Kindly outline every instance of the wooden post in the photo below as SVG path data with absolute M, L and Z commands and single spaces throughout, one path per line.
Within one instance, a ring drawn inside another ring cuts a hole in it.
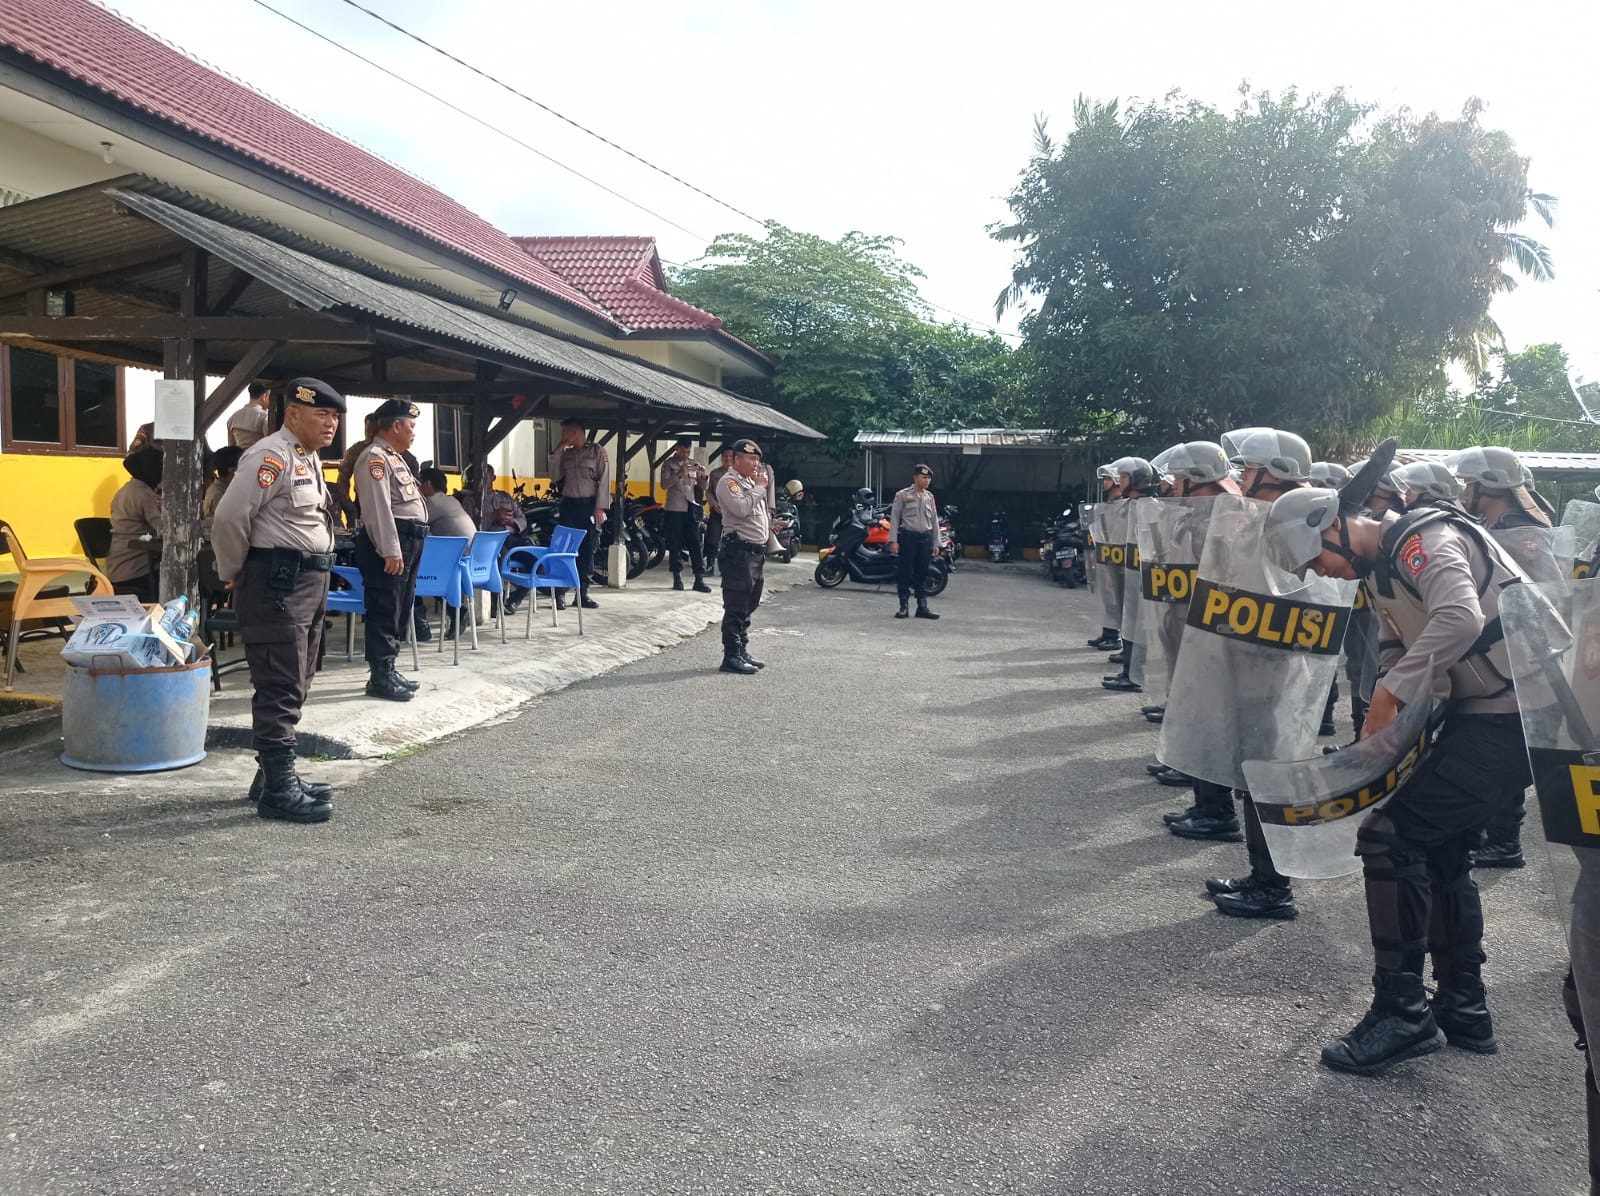
M 615 488 L 610 517 L 613 522 L 613 541 L 608 573 L 609 588 L 624 588 L 627 581 L 627 529 L 625 517 L 626 506 L 627 450 L 627 430 L 628 408 L 619 408 L 614 469 Z
M 162 553 L 158 594 L 163 602 L 187 593 L 192 608 L 199 604 L 197 557 L 200 543 L 201 506 L 204 484 L 201 413 L 206 399 L 205 343 L 194 339 L 166 340 L 166 378 L 191 381 L 195 434 L 187 439 L 163 439 L 162 520 Z M 208 254 L 192 246 L 185 251 L 183 261 L 184 282 L 180 298 L 181 315 L 187 322 L 205 314 Z

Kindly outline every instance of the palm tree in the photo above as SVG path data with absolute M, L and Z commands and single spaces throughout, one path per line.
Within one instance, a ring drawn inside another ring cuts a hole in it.
M 1519 274 L 1538 282 L 1547 282 L 1554 278 L 1553 260 L 1549 248 L 1532 237 L 1501 225 L 1496 231 L 1501 243 L 1499 276 L 1494 285 L 1494 293 L 1509 293 L 1519 285 Z M 1505 350 L 1504 333 L 1486 310 L 1482 320 L 1463 342 L 1452 350 L 1451 356 L 1477 376 L 1486 373 L 1493 350 Z M 1556 199 L 1553 195 L 1526 190 L 1524 194 L 1525 208 L 1531 208 L 1547 227 L 1553 227 Z M 1507 261 L 1515 267 L 1517 275 L 1507 271 L 1504 267 Z

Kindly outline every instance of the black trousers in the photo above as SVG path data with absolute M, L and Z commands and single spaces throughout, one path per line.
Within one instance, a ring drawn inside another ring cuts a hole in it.
M 1248 859 L 1252 876 L 1274 887 L 1287 888 L 1291 886 L 1291 880 L 1277 871 L 1272 861 L 1257 811 L 1246 792 L 1238 790 L 1237 795 L 1243 805 L 1242 819 Z M 1230 818 L 1236 816 L 1235 791 L 1230 787 L 1199 779 L 1194 782 L 1195 803 L 1205 817 Z
M 400 537 L 401 554 L 404 566 L 400 574 L 390 575 L 384 571 L 384 559 L 363 529 L 355 538 L 355 562 L 361 573 L 365 590 L 365 659 L 374 667 L 393 665 L 407 636 L 408 623 L 413 617 L 413 599 L 422 539 L 409 536 Z
M 562 498 L 558 510 L 558 523 L 562 526 L 585 530 L 586 534 L 578 548 L 577 565 L 581 586 L 581 594 L 586 596 L 589 591 L 594 560 L 598 545 L 599 529 L 594 520 L 595 497 Z
M 1437 743 L 1396 799 L 1366 816 L 1358 833 L 1357 852 L 1362 861 L 1371 936 L 1378 968 L 1421 974 L 1425 952 L 1433 955 L 1436 977 L 1458 973 L 1477 975 L 1485 958 L 1482 948 L 1483 916 L 1479 892 L 1471 874 L 1469 854 L 1487 824 L 1531 781 L 1518 714 L 1450 716 Z
M 703 555 L 706 562 L 713 565 L 717 563 L 722 537 L 722 519 L 718 511 L 712 510 L 708 515 L 705 525 Z
M 140 602 L 147 605 L 159 602 L 159 574 L 153 571 L 139 577 L 113 582 L 113 592 L 118 595 L 136 596 Z
M 705 572 L 699 524 L 694 510 L 664 512 L 664 523 L 669 549 L 669 565 L 671 573 L 676 577 L 682 573 L 682 553 L 687 553 L 695 578 L 701 578 Z
M 724 611 L 722 634 L 725 650 L 738 650 L 748 638 L 751 617 L 760 604 L 764 581 L 765 546 L 751 546 L 733 536 L 724 537 L 718 556 Z
M 296 729 L 318 660 L 323 632 L 329 572 L 301 571 L 291 591 L 272 591 L 266 586 L 271 564 L 261 560 L 247 560 L 233 593 L 252 684 L 252 743 L 258 753 L 294 749 Z
M 898 571 L 897 586 L 899 600 L 903 605 L 914 592 L 919 606 L 927 601 L 926 584 L 933 552 L 930 533 L 901 530 L 898 537 Z

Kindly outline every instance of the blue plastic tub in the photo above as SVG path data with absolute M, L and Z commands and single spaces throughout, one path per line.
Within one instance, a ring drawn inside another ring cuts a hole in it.
M 210 661 L 203 660 L 187 665 L 142 670 L 104 671 L 68 666 L 62 705 L 63 763 L 77 769 L 110 772 L 140 772 L 182 768 L 204 759 L 211 687 Z

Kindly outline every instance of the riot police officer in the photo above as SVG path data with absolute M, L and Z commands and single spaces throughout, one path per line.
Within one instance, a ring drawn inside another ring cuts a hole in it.
M 1497 1050 L 1482 980 L 1483 912 L 1468 853 L 1486 824 L 1531 780 L 1499 615 L 1501 590 L 1525 578 L 1510 557 L 1471 520 L 1439 507 L 1374 517 L 1358 514 L 1363 490 L 1380 471 L 1376 460 L 1342 494 L 1318 490 L 1284 495 L 1272 505 L 1266 543 L 1269 556 L 1285 571 L 1363 580 L 1385 626 L 1384 671 L 1374 691 L 1363 734 L 1376 734 L 1399 712 L 1396 696 L 1419 683 L 1447 702 L 1441 735 L 1397 796 L 1362 819 L 1358 839 L 1376 967 L 1372 1007 L 1355 1028 L 1322 1050 L 1323 1063 L 1337 1070 L 1374 1075 L 1398 1062 L 1436 1051 L 1448 1042 L 1481 1054 Z M 1423 988 L 1423 960 L 1431 952 L 1437 990 L 1431 1004 Z
M 1139 581 L 1139 558 L 1136 541 L 1135 504 L 1141 499 L 1154 498 L 1160 486 L 1160 478 L 1150 461 L 1142 457 L 1128 456 L 1112 462 L 1113 484 L 1106 497 L 1121 508 L 1121 518 L 1114 523 L 1122 527 L 1123 562 L 1119 627 L 1120 650 L 1107 661 L 1121 666 L 1120 673 L 1102 677 L 1102 687 L 1115 692 L 1142 693 L 1148 652 L 1147 630 L 1143 626 L 1143 602 Z
M 1087 646 L 1097 650 L 1117 652 L 1121 647 L 1120 629 L 1121 607 L 1121 574 L 1108 567 L 1101 571 L 1105 579 L 1099 584 L 1104 611 L 1104 623 L 1098 637 L 1087 641 Z M 1104 552 L 1109 542 L 1104 539 L 1106 517 L 1113 511 L 1115 497 L 1112 492 L 1119 486 L 1119 479 L 1110 462 L 1097 466 L 1096 477 L 1101 490 L 1101 499 L 1095 510 L 1095 525 L 1084 530 L 1095 542 L 1097 552 Z
M 309 823 L 331 818 L 331 786 L 301 781 L 295 767 L 296 726 L 318 661 L 332 557 L 334 507 L 323 477 L 319 451 L 334 440 L 346 402 L 336 390 L 313 378 L 298 378 L 286 384 L 283 426 L 243 450 L 238 478 L 219 499 L 211 533 L 218 574 L 232 591 L 252 683 L 252 740 L 260 767 L 251 789 L 259 817 Z
M 374 412 L 375 436 L 356 462 L 354 477 L 362 524 L 355 541 L 355 558 L 362 575 L 365 592 L 365 650 L 370 672 L 366 695 L 392 701 L 410 701 L 418 685 L 401 677 L 394 665 L 410 618 L 421 548 L 429 530 L 427 506 L 404 455 L 413 441 L 420 409 L 408 400 L 390 399 Z

